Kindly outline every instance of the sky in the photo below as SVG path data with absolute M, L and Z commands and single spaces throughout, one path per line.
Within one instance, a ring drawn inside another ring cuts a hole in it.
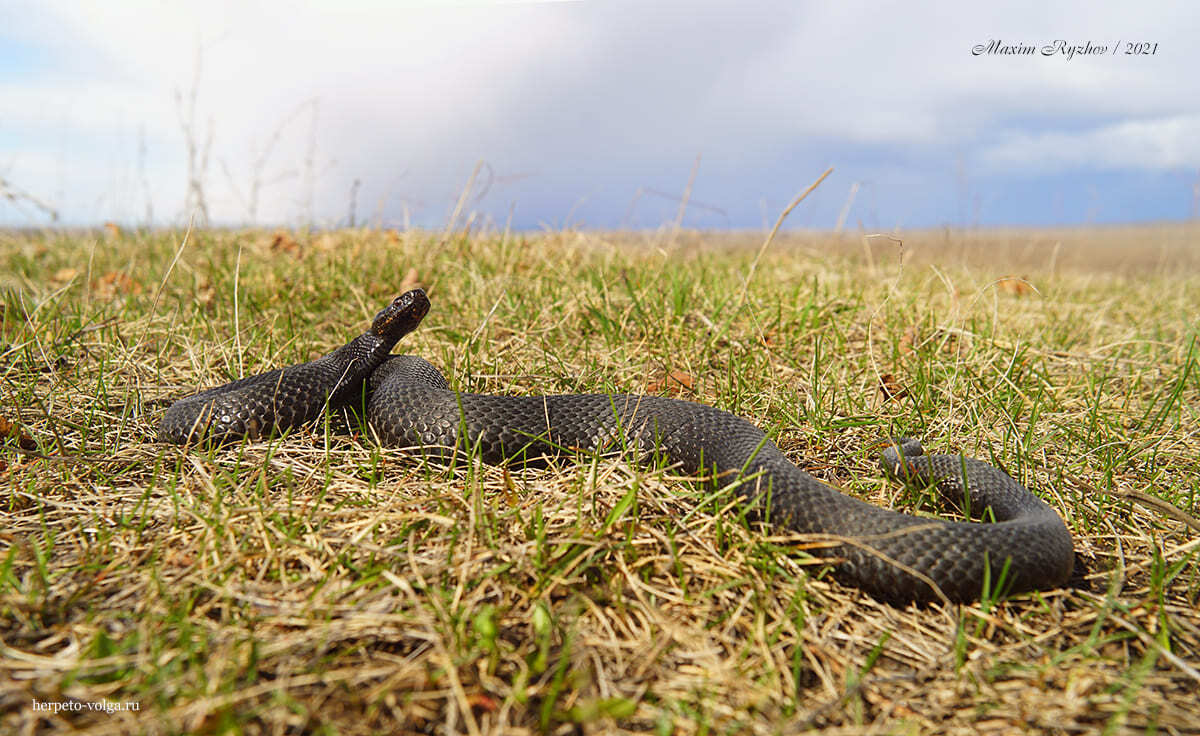
M 442 1 L 179 2 L 160 0 L 0 0 L 0 226 L 121 224 L 175 226 L 206 215 L 212 225 L 444 227 L 457 210 L 478 225 L 516 228 L 656 228 L 675 223 L 685 198 L 681 226 L 702 229 L 768 228 L 786 205 L 828 167 L 835 170 L 787 220 L 788 227 L 882 231 L 948 226 L 1092 224 L 1190 219 L 1200 204 L 1200 6 L 1191 2 L 817 2 L 779 0 L 640 2 L 592 0 L 549 2 Z M 999 53 L 999 48 L 1030 48 L 1031 54 Z M 1097 53 L 1065 53 L 1089 43 Z

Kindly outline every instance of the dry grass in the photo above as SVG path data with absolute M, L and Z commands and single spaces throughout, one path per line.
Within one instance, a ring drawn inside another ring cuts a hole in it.
M 1197 228 L 1164 227 L 1094 232 L 928 233 L 906 238 L 903 270 L 894 242 L 782 236 L 759 264 L 745 304 L 736 301 L 760 240 L 750 236 L 550 233 L 535 238 L 350 232 L 273 237 L 260 233 L 199 233 L 119 235 L 0 235 L 0 414 L 9 424 L 0 454 L 0 729 L 13 732 L 548 732 L 789 733 L 816 727 L 832 733 L 1195 732 L 1200 721 L 1200 583 L 1196 531 L 1166 512 L 1197 514 L 1200 456 Z M 891 432 L 922 436 L 933 451 L 960 451 L 1000 463 L 1058 507 L 1074 533 L 1082 570 L 1074 588 L 961 607 L 891 608 L 829 580 L 815 550 L 747 525 L 669 468 L 638 469 L 616 459 L 513 474 L 483 465 L 437 470 L 325 427 L 208 453 L 155 444 L 153 429 L 162 407 L 191 388 L 310 358 L 347 340 L 396 290 L 410 268 L 429 289 L 435 310 L 402 347 L 440 364 L 458 388 L 500 392 L 673 391 L 753 418 L 804 468 L 872 502 L 924 513 L 926 501 L 882 482 L 869 446 Z M 137 704 L 137 711 L 45 713 L 33 702 Z

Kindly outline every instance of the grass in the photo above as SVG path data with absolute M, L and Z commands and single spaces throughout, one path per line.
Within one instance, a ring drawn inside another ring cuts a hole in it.
M 1032 732 L 1186 732 L 1200 720 L 1200 574 L 1194 518 L 1200 486 L 1200 281 L 1193 225 L 1047 232 L 916 233 L 896 242 L 809 234 L 780 235 L 745 282 L 762 237 L 684 233 L 429 234 L 352 231 L 271 235 L 258 232 L 0 234 L 0 410 L 5 438 L 0 449 L 0 729 L 15 732 L 487 733 L 501 732 L 789 733 L 815 727 L 837 733 Z M 869 502 L 925 514 L 935 509 L 927 497 L 883 482 L 872 445 L 888 434 L 919 435 L 931 451 L 966 453 L 1001 465 L 1059 509 L 1073 532 L 1081 571 L 1070 588 L 963 606 L 889 607 L 829 579 L 818 548 L 756 527 L 672 469 L 594 458 L 547 470 L 511 472 L 479 464 L 435 469 L 324 424 L 286 437 L 203 452 L 154 442 L 160 411 L 190 390 L 318 356 L 354 336 L 406 280 L 428 288 L 434 311 L 400 347 L 439 364 L 457 389 L 492 392 L 654 391 L 706 402 L 753 419 L 803 468 Z M 70 701 L 84 709 L 52 713 L 33 704 Z

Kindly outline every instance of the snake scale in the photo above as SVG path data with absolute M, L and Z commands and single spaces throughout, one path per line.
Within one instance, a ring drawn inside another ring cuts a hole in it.
M 798 468 L 753 423 L 704 404 L 664 397 L 616 394 L 509 396 L 453 392 L 438 370 L 420 357 L 389 354 L 400 338 L 415 329 L 430 309 L 426 294 L 417 288 L 396 298 L 376 316 L 369 331 L 317 360 L 246 378 L 181 399 L 168 408 L 159 425 L 161 440 L 179 444 L 232 441 L 278 433 L 316 419 L 327 409 L 365 400 L 367 423 L 382 444 L 440 457 L 467 448 L 491 464 L 543 460 L 572 451 L 598 452 L 631 447 L 642 457 L 657 455 L 735 494 L 744 511 L 778 528 L 826 539 L 839 578 L 889 602 L 979 599 L 989 581 L 994 591 L 1009 593 L 1061 586 L 1072 573 L 1074 557 L 1071 536 L 1057 512 L 1005 473 L 981 461 L 954 455 L 925 455 L 916 440 L 893 440 L 880 457 L 885 473 L 909 483 L 935 484 L 944 502 L 969 509 L 977 517 L 987 511 L 995 523 L 972 523 L 917 517 L 874 506 L 841 493 Z

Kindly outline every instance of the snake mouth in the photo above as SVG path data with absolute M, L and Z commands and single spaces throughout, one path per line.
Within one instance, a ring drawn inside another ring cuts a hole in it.
M 417 327 L 430 310 L 430 302 L 424 291 L 418 288 L 401 294 L 375 316 L 371 329 L 372 334 L 382 337 L 388 337 L 399 339 Z

